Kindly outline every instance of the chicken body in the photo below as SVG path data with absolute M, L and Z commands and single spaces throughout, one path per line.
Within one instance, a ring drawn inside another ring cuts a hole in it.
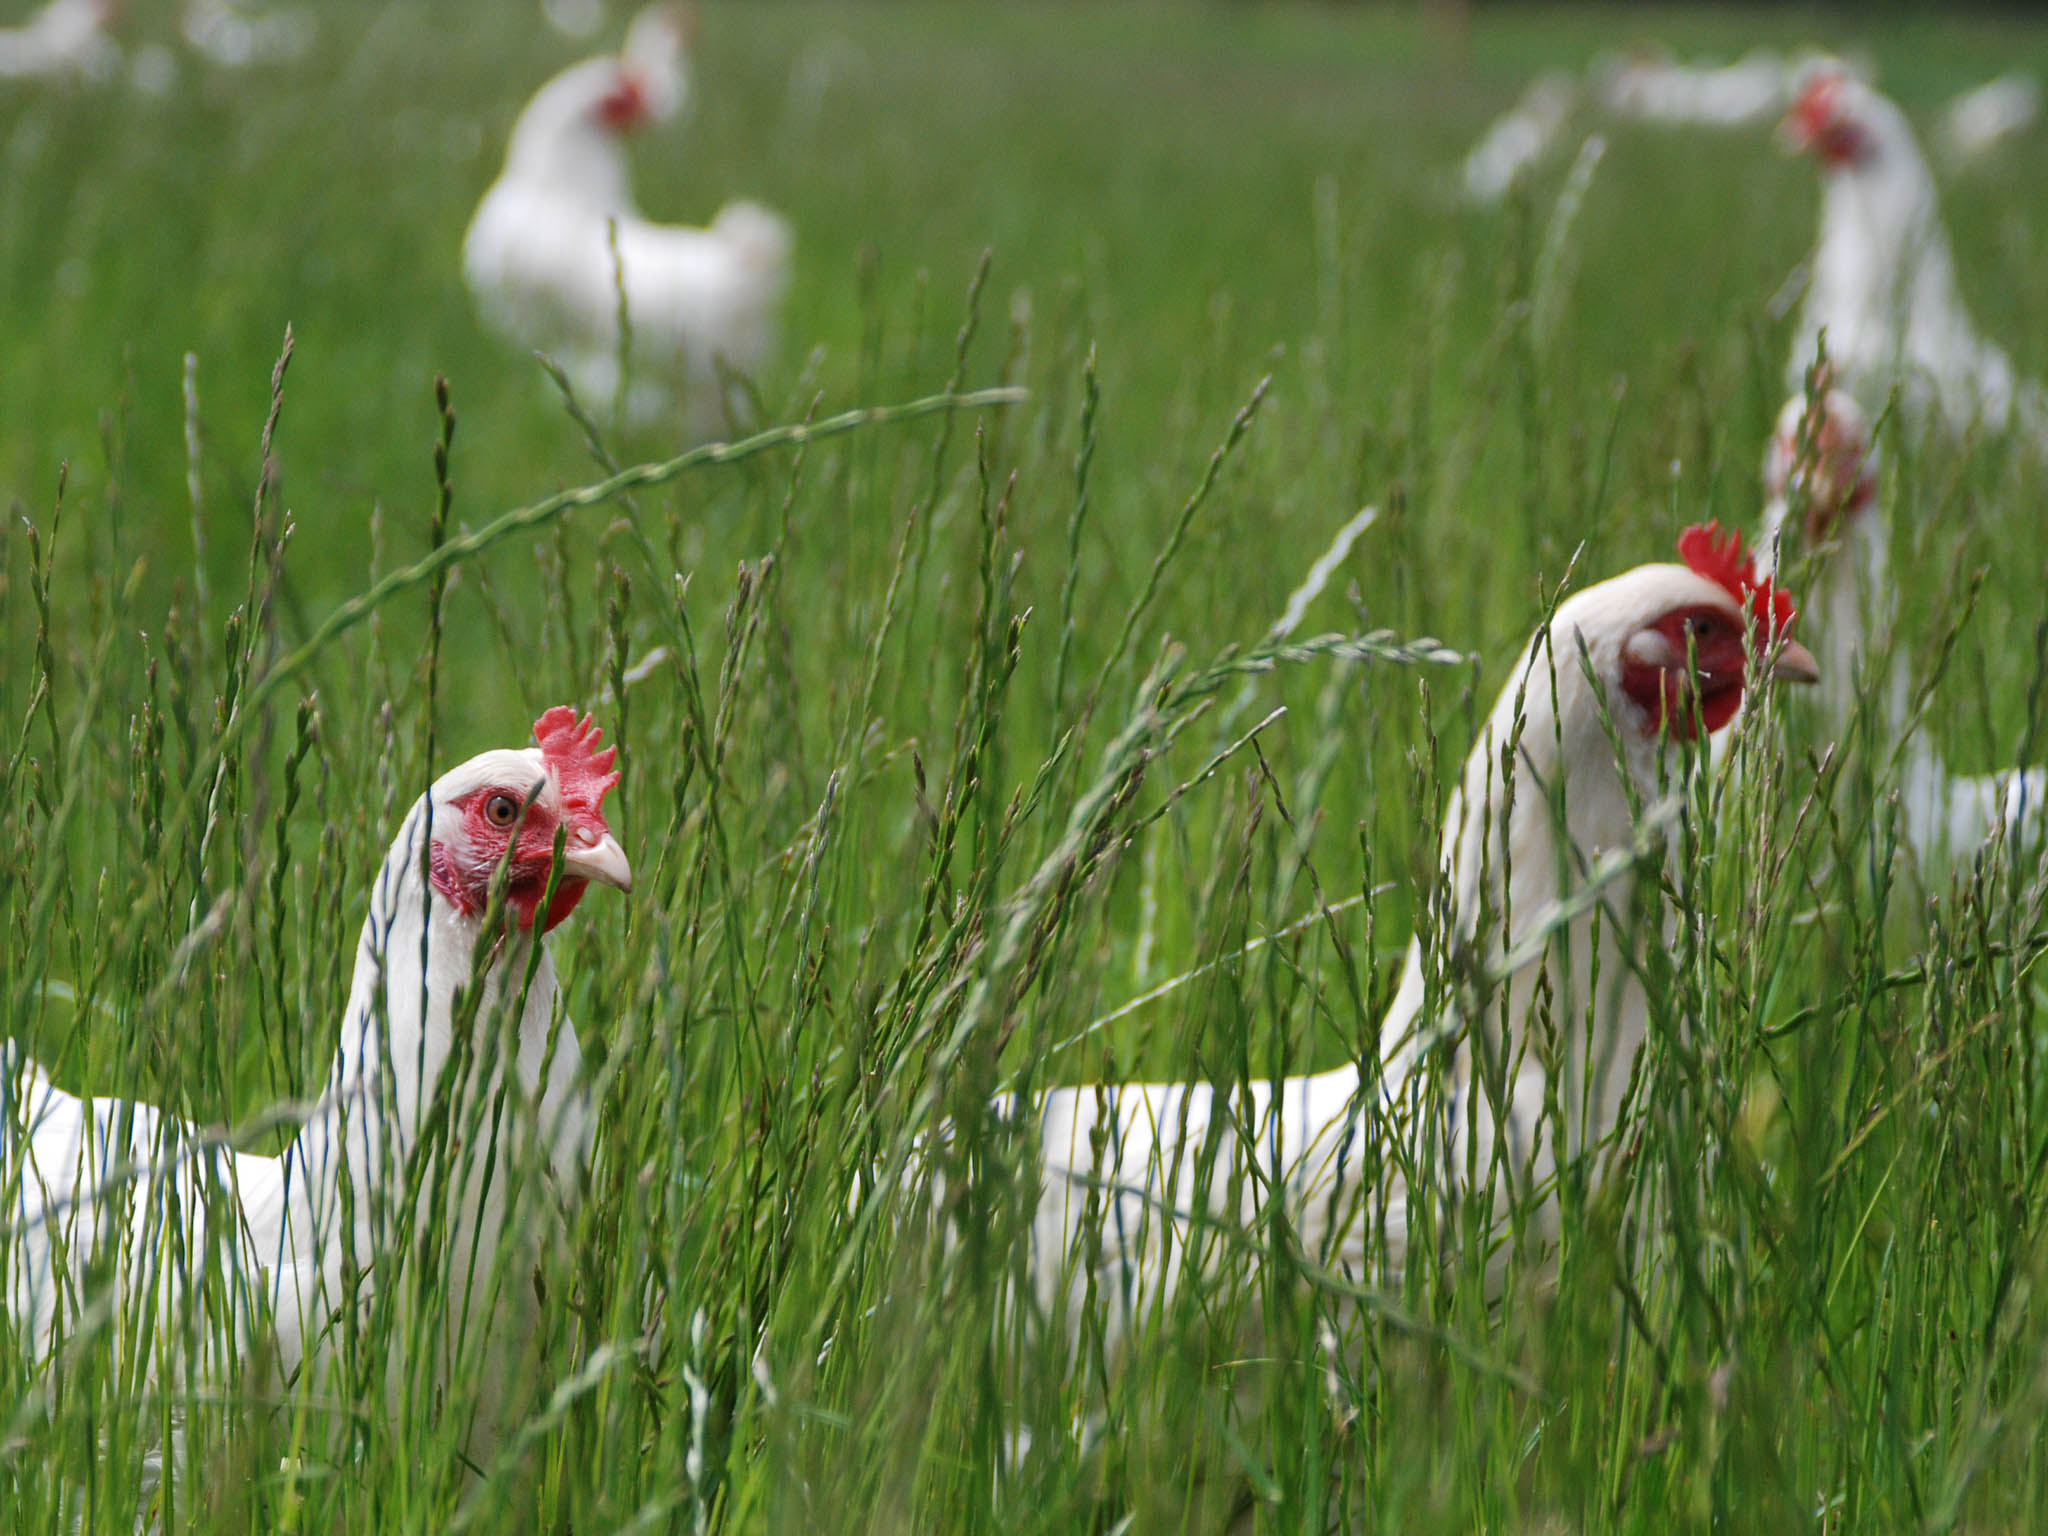
M 1792 69 L 1780 55 L 1759 48 L 1730 64 L 1683 64 L 1660 50 L 1641 51 L 1607 59 L 1595 68 L 1596 93 L 1603 108 L 1616 116 L 1659 123 L 1735 126 L 1755 122 L 1783 109 L 1790 97 Z
M 2030 127 L 2040 115 L 2042 94 L 2039 80 L 2031 74 L 2014 71 L 1957 94 L 1943 113 L 1941 139 L 1951 159 L 1960 162 L 1974 159 Z
M 1931 173 L 1903 114 L 1894 104 L 1839 65 L 1823 62 L 1809 69 L 1783 129 L 1789 142 L 1818 156 L 1824 176 L 1822 217 L 1807 296 L 1787 368 L 1787 388 L 1799 391 L 1818 354 L 1822 333 L 1837 383 L 1860 401 L 1883 401 L 1896 383 L 1916 420 L 1934 420 L 1958 436 L 1979 425 L 1998 431 L 2017 428 L 2048 447 L 2048 405 L 2038 384 L 2019 378 L 2006 352 L 1978 335 L 1962 302 Z
M 1760 567 L 1774 573 L 1825 548 L 1828 552 L 1805 587 L 1803 612 L 1821 660 L 1820 707 L 1838 736 L 1849 728 L 1865 686 L 1873 638 L 1888 629 L 1897 603 L 1889 569 L 1887 530 L 1877 508 L 1879 462 L 1868 416 L 1845 390 L 1830 387 L 1821 394 L 1819 415 L 1810 421 L 1804 391 L 1785 401 L 1766 451 L 1761 474 L 1765 503 L 1757 549 Z M 1903 725 L 1906 673 L 1899 665 L 1882 684 L 1887 724 Z
M 57 1088 L 39 1065 L 9 1046 L 0 1063 L 0 1187 L 10 1192 L 0 1270 L 6 1308 L 21 1344 L 56 1365 L 79 1336 L 112 1327 L 117 1350 L 138 1349 L 148 1375 L 217 1382 L 261 1339 L 274 1339 L 281 1367 L 324 1366 L 341 1345 L 338 1316 L 396 1278 L 429 1231 L 448 1234 L 425 1283 L 449 1296 L 435 1379 L 447 1380 L 457 1362 L 484 1371 L 468 1445 L 486 1452 L 498 1437 L 500 1410 L 516 1402 L 516 1369 L 533 1300 L 526 1261 L 497 1270 L 505 1253 L 558 1239 L 559 1213 L 576 1199 L 591 1140 L 575 1029 L 558 1015 L 557 977 L 541 937 L 593 881 L 629 888 L 631 871 L 590 796 L 578 790 L 574 758 L 533 749 L 487 752 L 444 775 L 411 810 L 376 876 L 330 1078 L 292 1145 L 278 1158 L 242 1153 L 148 1106 L 109 1098 L 82 1100 Z M 479 807 L 515 813 L 534 794 L 519 831 L 510 900 L 521 924 L 481 970 L 482 1006 L 457 1014 L 457 993 L 475 978 L 489 886 L 507 841 L 478 826 Z M 555 825 L 570 826 L 557 901 L 543 913 L 519 903 L 544 891 Z M 424 1143 L 437 1094 L 452 1069 L 453 1136 Z M 411 1174 L 421 1174 L 418 1208 L 402 1204 Z M 393 1387 L 416 1361 L 392 1360 Z
M 105 32 L 116 11 L 114 0 L 50 0 L 18 27 L 0 28 L 0 80 L 65 77 L 100 79 L 110 74 L 119 62 L 119 49 Z
M 1571 76 L 1553 71 L 1533 80 L 1513 109 L 1496 119 L 1469 153 L 1461 170 L 1465 199 L 1478 206 L 1498 203 L 1518 180 L 1530 171 L 1549 151 L 1569 123 L 1578 99 L 1578 88 Z
M 1106 1299 L 1113 1332 L 1136 1328 L 1208 1253 L 1192 1211 L 1250 1229 L 1277 1196 L 1308 1260 L 1368 1278 L 1397 1272 L 1406 1258 L 1411 1202 L 1480 1194 L 1495 1210 L 1549 1182 L 1562 1164 L 1590 1155 L 1620 1123 L 1631 1070 L 1645 1038 L 1647 1003 L 1630 956 L 1662 935 L 1662 918 L 1637 912 L 1630 852 L 1647 835 L 1630 798 L 1649 806 L 1680 787 L 1694 698 L 1710 731 L 1732 719 L 1743 688 L 1744 607 L 1719 581 L 1683 566 L 1648 565 L 1574 596 L 1532 642 L 1481 731 L 1448 806 L 1440 864 L 1447 932 L 1411 942 L 1397 995 L 1379 1031 L 1379 1060 L 1235 1089 L 1203 1083 L 1126 1084 L 1055 1089 L 1027 1106 L 1042 1150 L 1041 1186 L 1031 1233 L 1030 1273 L 1045 1314 L 1074 1319 L 1089 1292 Z M 1443 974 L 1450 958 L 1495 970 L 1507 954 L 1517 957 L 1492 994 L 1459 989 Z M 1780 675 L 1810 681 L 1813 658 L 1789 642 L 1776 655 Z M 1686 625 L 1692 625 L 1700 672 L 1686 677 Z M 1604 710 L 1621 734 L 1619 760 L 1601 719 Z M 1503 779 L 1502 756 L 1513 742 L 1511 781 Z M 1586 879 L 1598 868 L 1602 885 L 1590 900 Z M 1554 1087 L 1560 1117 L 1544 1111 Z M 1546 1059 L 1563 1068 L 1553 1086 Z
M 524 110 L 513 131 L 503 170 L 478 207 L 464 240 L 464 276 L 485 317 L 509 339 L 557 358 L 585 404 L 610 411 L 625 388 L 628 415 L 649 420 L 679 401 L 688 423 L 700 432 L 725 425 L 721 370 L 750 375 L 771 356 L 793 246 L 786 222 L 756 202 L 727 203 L 706 228 L 660 225 L 643 218 L 632 196 L 621 136 L 646 123 L 673 115 L 683 96 L 680 25 L 668 12 L 656 10 L 637 20 L 622 54 L 579 63 L 547 83 Z
M 1826 388 L 1812 411 L 1803 391 L 1784 403 L 1764 458 L 1763 485 L 1766 502 L 1758 551 L 1765 570 L 1808 560 L 1806 614 L 1818 637 L 1822 676 L 1817 702 L 1835 741 L 1847 741 L 1869 697 L 1876 742 L 1885 751 L 1909 727 L 1911 678 L 1906 656 L 1894 654 L 1887 665 L 1878 652 L 1891 631 L 1897 608 L 1897 580 L 1890 567 L 1887 526 L 1879 502 L 1879 457 L 1868 416 L 1845 390 Z M 1904 746 L 1897 788 L 1905 843 L 1922 859 L 1944 863 L 1979 849 L 1996 832 L 2018 839 L 2037 836 L 2048 797 L 2048 772 L 2035 766 L 1983 775 L 1954 775 L 1924 736 L 1918 733 Z

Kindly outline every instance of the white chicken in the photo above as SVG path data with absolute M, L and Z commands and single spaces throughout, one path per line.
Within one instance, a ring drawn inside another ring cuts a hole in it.
M 490 1449 L 523 1388 L 519 1366 L 534 1298 L 528 1281 L 495 1278 L 501 1240 L 537 1247 L 549 1233 L 542 1215 L 577 1199 L 592 1133 L 575 1030 L 560 1014 L 556 974 L 541 937 L 568 916 L 592 881 L 630 890 L 631 867 L 603 818 L 600 804 L 618 776 L 590 721 L 557 707 L 535 724 L 536 748 L 485 752 L 443 775 L 409 812 L 375 879 L 328 1087 L 280 1158 L 239 1153 L 147 1106 L 102 1097 L 85 1102 L 55 1087 L 40 1066 L 9 1046 L 0 1078 L 0 1188 L 11 1192 L 0 1233 L 0 1294 L 19 1345 L 57 1370 L 79 1340 L 104 1330 L 156 1370 L 148 1329 L 191 1329 L 181 1376 L 219 1381 L 255 1342 L 273 1336 L 282 1367 L 322 1366 L 341 1346 L 337 1315 L 369 1294 L 355 1274 L 397 1286 L 409 1241 L 438 1219 L 449 1243 L 424 1279 L 449 1302 L 433 1368 L 444 1382 L 456 1350 L 479 1390 L 465 1438 L 472 1454 Z M 494 880 L 503 869 L 511 939 L 482 965 Z M 451 1062 L 455 1135 L 421 1141 Z M 458 1018 L 456 993 L 481 975 L 483 1006 Z M 399 1209 L 409 1178 L 426 1171 L 419 1210 Z M 497 1133 L 470 1133 L 477 1113 L 496 1117 Z M 557 830 L 565 836 L 559 878 L 554 869 Z
M 702 432 L 726 424 L 725 373 L 752 374 L 770 357 L 790 265 L 792 238 L 783 219 L 753 201 L 728 202 L 704 229 L 655 224 L 642 217 L 632 196 L 621 139 L 647 123 L 672 117 L 683 101 L 687 12 L 657 6 L 636 17 L 620 53 L 576 64 L 541 87 L 515 124 L 502 173 L 483 197 L 465 236 L 463 271 L 486 319 L 510 339 L 555 357 L 586 404 L 604 410 L 622 402 L 631 419 L 651 420 L 679 401 L 687 424 Z
M 1783 110 L 1791 94 L 1791 68 L 1781 56 L 1764 49 L 1753 50 L 1731 65 L 1681 64 L 1660 48 L 1647 48 L 1596 61 L 1592 71 L 1596 95 L 1603 109 L 1616 116 L 1652 122 L 1736 126 L 1756 121 Z
M 1812 682 L 1817 664 L 1789 635 L 1794 608 L 1709 525 L 1680 540 L 1686 565 L 1648 564 L 1571 597 L 1532 641 L 1471 751 L 1447 811 L 1440 860 L 1445 930 L 1434 944 L 1412 941 L 1396 997 L 1380 1028 L 1380 1062 L 1221 1091 L 1208 1083 L 1138 1083 L 1058 1089 L 1006 1112 L 1031 1117 L 1042 1157 L 1042 1181 L 1029 1241 L 1032 1281 L 1045 1315 L 1074 1321 L 1089 1290 L 1100 1296 L 1111 1335 L 1127 1333 L 1171 1297 L 1181 1274 L 1213 1250 L 1186 1216 L 1194 1210 L 1252 1231 L 1272 1190 L 1309 1260 L 1368 1279 L 1405 1261 L 1410 1200 L 1433 1198 L 1389 1169 L 1390 1148 L 1443 1195 L 1492 1190 L 1496 1214 L 1512 1195 L 1538 1194 L 1563 1162 L 1592 1156 L 1618 1126 L 1633 1065 L 1645 1038 L 1648 1004 L 1630 956 L 1652 937 L 1631 923 L 1632 849 L 1658 833 L 1631 809 L 1667 798 L 1684 782 L 1686 741 L 1730 722 L 1745 696 L 1745 644 L 1755 644 L 1770 676 Z M 1467 989 L 1486 966 L 1505 969 L 1505 998 Z M 1566 1079 L 1552 1086 L 1542 1058 L 1555 1045 Z M 1543 1040 L 1537 998 L 1560 1039 Z M 1502 756 L 1516 742 L 1512 782 L 1504 782 Z M 1544 1108 L 1554 1086 L 1562 1122 Z M 1602 716 L 1620 733 L 1620 762 Z
M 1880 675 L 1874 649 L 1894 623 L 1897 584 L 1889 568 L 1886 525 L 1878 503 L 1880 461 L 1868 416 L 1843 389 L 1822 387 L 1812 414 L 1804 391 L 1787 400 L 1779 415 L 1762 467 L 1766 508 L 1759 543 L 1762 567 L 1769 572 L 1796 558 L 1811 562 L 1806 612 L 1819 637 L 1823 681 L 1817 701 L 1836 740 L 1847 738 L 1866 693 L 1874 691 L 1879 744 L 1886 748 L 1908 727 L 1910 675 L 1902 655 Z M 1953 775 L 1923 736 L 1915 735 L 1902 756 L 1898 788 L 1904 839 L 1919 857 L 1941 863 L 1976 850 L 1998 829 L 2015 840 L 2038 834 L 2048 793 L 2048 770 L 2035 767 L 1983 775 Z
M 119 63 L 120 49 L 106 33 L 119 11 L 118 0 L 50 0 L 20 26 L 0 29 L 0 80 L 69 77 L 92 79 L 105 79 Z
M 1958 162 L 1973 160 L 2031 126 L 2040 115 L 2042 94 L 2039 80 L 2029 73 L 2008 73 L 1958 94 L 1943 112 L 1940 141 L 1951 159 Z
M 1887 531 L 1877 508 L 1879 462 L 1868 417 L 1845 390 L 1822 388 L 1819 415 L 1810 421 L 1804 391 L 1785 401 L 1762 462 L 1764 510 L 1758 544 L 1759 568 L 1774 575 L 1796 558 L 1827 552 L 1806 592 L 1805 614 L 1821 658 L 1820 705 L 1837 734 L 1846 730 L 1856 710 L 1872 635 L 1888 627 L 1895 593 L 1888 578 Z M 1903 724 L 1905 675 L 1901 668 L 1887 684 L 1885 724 Z
M 1468 155 L 1461 170 L 1465 200 L 1480 206 L 1496 204 L 1523 175 L 1547 155 L 1566 127 L 1577 104 L 1578 88 L 1571 76 L 1554 71 L 1538 77 L 1529 85 L 1515 107 L 1497 119 Z
M 1860 400 L 1883 400 L 1897 384 L 1915 421 L 1937 420 L 1955 436 L 1980 425 L 2000 432 L 2014 427 L 2048 450 L 2048 400 L 2037 383 L 2020 379 L 2006 353 L 1978 335 L 1961 300 L 1932 177 L 1906 120 L 1898 107 L 1837 62 L 1823 60 L 1809 67 L 1780 130 L 1787 147 L 1812 152 L 1821 164 L 1825 184 L 1819 240 L 1812 259 L 1810 281 L 1787 372 L 1788 388 L 1798 390 L 1817 355 L 1822 331 L 1838 383 Z

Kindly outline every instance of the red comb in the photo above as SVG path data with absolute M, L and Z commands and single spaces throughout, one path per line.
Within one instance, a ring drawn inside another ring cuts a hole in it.
M 1758 575 L 1752 558 L 1744 552 L 1740 533 L 1732 529 L 1722 534 L 1718 520 L 1688 527 L 1678 538 L 1678 554 L 1688 568 L 1724 588 L 1764 629 L 1767 640 L 1788 635 L 1798 615 L 1792 594 L 1776 588 L 1770 577 Z
M 1843 88 L 1844 74 L 1837 68 L 1820 66 L 1811 70 L 1798 91 L 1791 109 L 1791 114 L 1810 137 L 1819 137 L 1837 111 L 1837 100 Z
M 557 706 L 548 710 L 535 722 L 533 733 L 569 809 L 604 826 L 601 808 L 605 795 L 618 783 L 621 776 L 613 767 L 617 754 L 616 746 L 597 750 L 602 734 L 587 714 L 579 723 L 573 707 Z
M 1784 146 L 1797 151 L 1813 150 L 1827 167 L 1840 168 L 1864 158 L 1867 146 L 1867 126 L 1859 122 L 1853 101 L 1843 99 L 1855 77 L 1838 64 L 1822 64 L 1809 71 L 1781 125 Z

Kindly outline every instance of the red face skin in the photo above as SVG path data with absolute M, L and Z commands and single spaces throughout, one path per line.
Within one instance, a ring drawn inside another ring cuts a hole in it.
M 522 928 L 531 929 L 548 885 L 559 818 L 540 802 L 526 805 L 529 788 L 502 785 L 482 787 L 451 802 L 451 808 L 460 813 L 466 844 L 457 853 L 438 835 L 432 847 L 430 873 L 434 889 L 465 917 L 478 917 L 487 910 L 492 882 L 515 829 L 519 837 L 510 863 L 507 902 Z M 588 881 L 564 876 L 542 918 L 541 932 L 548 932 L 569 916 L 586 892 Z M 600 821 L 594 830 L 601 836 L 607 830 Z
M 1702 604 L 1673 610 L 1648 627 L 1668 643 L 1677 662 L 1671 667 L 1655 666 L 1624 657 L 1622 685 L 1625 694 L 1648 714 L 1651 731 L 1668 731 L 1673 740 L 1692 741 L 1698 726 L 1711 733 L 1724 727 L 1739 709 L 1743 695 L 1745 662 L 1744 633 L 1738 622 L 1722 609 Z M 1685 672 L 1689 650 L 1697 670 L 1689 676 Z
M 1863 130 L 1842 112 L 1840 80 L 1824 74 L 1807 85 L 1791 109 L 1788 121 L 1801 147 L 1810 149 L 1830 168 L 1851 165 L 1862 156 L 1866 141 Z
M 616 134 L 624 134 L 636 130 L 646 122 L 650 114 L 645 90 L 639 75 L 622 69 L 613 88 L 599 100 L 595 109 L 598 121 L 606 130 Z

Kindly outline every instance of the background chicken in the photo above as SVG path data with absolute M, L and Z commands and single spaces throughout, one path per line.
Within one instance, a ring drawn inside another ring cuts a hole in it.
M 1754 49 L 1732 64 L 1681 63 L 1662 48 L 1642 48 L 1595 61 L 1590 71 L 1596 96 L 1603 109 L 1615 116 L 1654 122 L 1736 126 L 1756 121 L 1783 109 L 1788 98 L 1791 67 L 1783 57 L 1768 49 Z
M 1570 121 L 1579 97 L 1578 83 L 1567 73 L 1552 71 L 1532 81 L 1514 108 L 1497 119 L 1468 154 L 1461 171 L 1464 194 L 1468 202 L 1483 206 L 1496 203 L 1549 152 Z
M 118 65 L 121 51 L 106 33 L 119 12 L 116 0 L 50 0 L 19 26 L 0 29 L 0 79 L 58 77 L 106 78 Z
M 575 1028 L 557 1016 L 556 972 L 543 944 L 529 978 L 525 937 L 479 966 L 494 878 L 507 869 L 505 908 L 535 942 L 574 910 L 591 881 L 630 889 L 631 870 L 600 809 L 617 776 L 592 724 L 559 707 L 535 723 L 536 748 L 485 752 L 443 775 L 408 814 L 375 879 L 328 1088 L 281 1157 L 245 1154 L 148 1106 L 104 1097 L 83 1101 L 55 1087 L 40 1066 L 9 1046 L 0 1097 L 12 1233 L 0 1274 L 14 1330 L 32 1352 L 61 1354 L 81 1337 L 111 1326 L 144 1363 L 158 1360 L 150 1326 L 181 1339 L 190 1310 L 226 1308 L 234 1326 L 197 1335 L 246 1349 L 273 1331 L 283 1369 L 333 1358 L 353 1330 L 338 1322 L 347 1307 L 373 1303 L 351 1278 L 367 1271 L 391 1301 L 416 1294 L 444 1297 L 448 1319 L 440 1348 L 486 1357 L 468 1443 L 486 1451 L 525 1390 L 519 1365 L 535 1260 L 551 1229 L 546 1216 L 577 1196 L 592 1137 Z M 421 1251 L 432 1205 L 446 1205 L 447 1251 Z M 480 974 L 484 1000 L 462 1032 L 456 994 Z M 518 1283 L 499 1282 L 501 1238 L 518 1231 Z M 213 1378 L 233 1368 L 217 1354 L 183 1362 L 186 1373 Z M 496 1060 L 505 1016 L 517 1005 L 511 1061 Z M 566 837 L 559 880 L 550 894 L 557 829 Z M 408 1187 L 427 1191 L 419 1210 L 403 1207 Z M 460 1073 L 449 1096 L 440 1081 L 452 1060 Z M 455 1116 L 435 1127 L 434 1105 L 446 1102 Z
M 1792 570 L 1825 548 L 1828 552 L 1805 585 L 1807 630 L 1822 660 L 1819 699 L 1834 731 L 1844 733 L 1854 715 L 1873 637 L 1889 627 L 1895 595 L 1889 579 L 1886 529 L 1877 509 L 1879 459 L 1871 438 L 1869 418 L 1846 391 L 1829 387 L 1819 396 L 1819 409 L 1810 416 L 1804 391 L 1784 402 L 1765 453 L 1762 475 L 1765 504 L 1758 544 L 1759 563 L 1767 571 Z M 1885 717 L 1891 724 L 1903 724 L 1905 675 L 1899 669 L 1885 686 Z
M 1821 712 L 1835 741 L 1846 742 L 1866 708 L 1876 749 L 1889 754 L 1910 724 L 1911 667 L 1893 643 L 1898 588 L 1888 555 L 1888 532 L 1879 502 L 1879 456 L 1867 413 L 1843 390 L 1825 387 L 1811 402 L 1804 392 L 1785 401 L 1762 466 L 1765 512 L 1759 548 L 1766 568 L 1791 568 L 1808 592 L 1807 615 L 1822 658 Z M 1953 775 L 1921 730 L 1898 752 L 1902 831 L 1919 857 L 1944 863 L 1976 850 L 1996 831 L 2026 837 L 2039 828 L 2048 787 L 2048 770 L 2036 767 L 1979 775 Z
M 2037 383 L 2019 378 L 2006 352 L 1978 335 L 1963 304 L 1932 178 L 1909 125 L 1897 106 L 1836 61 L 1821 61 L 1809 67 L 1781 128 L 1786 144 L 1815 155 L 1825 180 L 1821 222 L 1804 308 L 1787 365 L 1787 387 L 1799 390 L 1817 355 L 1822 334 L 1840 386 L 1861 401 L 1882 401 L 1896 384 L 1916 421 L 1936 420 L 1958 436 L 1979 424 L 2000 432 L 2015 427 L 2048 451 L 2048 402 Z
M 1638 969 L 1626 960 L 1646 939 L 1634 907 L 1637 845 L 1668 835 L 1641 812 L 1683 789 L 1688 740 L 1728 725 L 1745 696 L 1745 637 L 1766 648 L 1773 677 L 1812 682 L 1813 657 L 1790 638 L 1792 604 L 1712 529 L 1690 529 L 1680 546 L 1686 565 L 1646 565 L 1572 596 L 1530 643 L 1472 749 L 1443 821 L 1441 931 L 1411 941 L 1397 994 L 1381 1026 L 1378 1078 L 1354 1065 L 1229 1092 L 1205 1083 L 1142 1083 L 1055 1089 L 1032 1105 L 1044 1176 L 1031 1233 L 1030 1271 L 1047 1314 L 1074 1318 L 1090 1291 L 1102 1297 L 1113 1334 L 1138 1325 L 1210 1246 L 1183 1214 L 1199 1208 L 1251 1231 L 1274 1190 L 1309 1262 L 1370 1277 L 1379 1252 L 1397 1269 L 1406 1253 L 1411 1203 L 1432 1190 L 1479 1192 L 1497 1211 L 1545 1191 L 1562 1163 L 1598 1153 L 1620 1119 L 1648 1017 Z M 1563 1060 L 1563 1082 L 1553 1083 L 1546 1062 Z M 1508 744 L 1516 743 L 1511 776 L 1501 766 Z M 1579 1021 L 1598 1021 L 1590 1043 Z
M 484 316 L 509 339 L 552 356 L 564 367 L 583 402 L 605 411 L 621 405 L 634 420 L 648 421 L 679 403 L 690 429 L 705 433 L 725 426 L 736 407 L 725 398 L 725 373 L 752 374 L 771 356 L 792 241 L 785 221 L 753 201 L 728 202 L 705 229 L 655 224 L 641 216 L 631 191 L 622 140 L 646 124 L 673 118 L 684 98 L 687 12 L 658 6 L 636 17 L 619 54 L 588 60 L 557 75 L 534 96 L 514 126 L 503 171 L 484 196 L 464 238 L 464 274 Z
M 1951 160 L 1965 162 L 1976 159 L 2007 140 L 2026 131 L 2038 118 L 2041 108 L 2041 86 L 2036 76 L 2023 72 L 2010 72 L 1957 94 L 1942 113 L 1940 140 Z

